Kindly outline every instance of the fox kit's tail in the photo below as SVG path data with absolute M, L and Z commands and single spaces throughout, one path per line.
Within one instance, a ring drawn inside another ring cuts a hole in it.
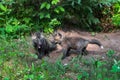
M 102 50 L 104 48 L 100 41 L 96 40 L 97 39 L 92 39 L 92 40 L 88 42 L 91 44 L 95 44 L 98 45 Z

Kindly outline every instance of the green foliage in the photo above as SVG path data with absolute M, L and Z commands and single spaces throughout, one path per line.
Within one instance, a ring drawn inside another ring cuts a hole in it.
M 52 0 L 51 4 L 54 5 L 55 5 L 59 2 L 61 1 L 59 0 Z
M 47 22 L 43 22 L 42 21 L 41 26 L 43 26 L 44 32 L 47 33 L 52 33 L 53 32 L 55 27 L 61 24 L 61 22 L 57 19 L 60 19 L 59 15 L 62 15 L 64 12 L 65 11 L 63 7 L 61 6 L 56 5 L 59 4 L 57 3 L 61 1 L 58 0 L 53 0 L 50 2 L 43 2 L 40 7 L 40 11 L 41 11 L 39 14 L 41 22 L 42 20 Z M 54 17 L 53 15 L 54 13 Z
M 45 9 L 49 10 L 51 5 L 49 3 L 45 2 L 43 2 L 40 7 L 40 9 L 47 8 Z
M 95 30 L 99 31 L 103 29 L 102 28 L 100 25 L 101 21 L 101 18 L 105 17 L 104 16 L 103 12 L 104 8 L 108 7 L 109 8 L 114 4 L 112 3 L 115 3 L 119 1 L 120 0 L 98 0 L 100 1 L 96 0 L 68 0 L 64 1 L 64 2 L 66 13 L 66 18 L 68 18 L 67 20 L 71 19 L 73 23 L 78 24 L 76 25 L 80 27 L 83 28 L 81 27 L 91 30 Z M 111 11 L 108 9 L 105 10 L 107 10 Z M 72 17 L 67 17 L 70 16 Z
M 63 7 L 60 5 L 57 4 L 61 1 L 57 0 L 52 0 L 48 1 L 50 0 L 45 1 L 37 0 L 36 1 L 24 0 L 20 1 L 22 0 L 2 0 L 0 3 L 0 33 L 4 35 L 6 35 L 6 34 L 13 37 L 14 34 L 14 38 L 19 37 L 17 36 L 21 37 L 20 36 L 25 34 L 28 33 L 28 34 L 32 31 L 36 30 L 40 30 L 41 29 L 47 33 L 49 33 L 53 32 L 54 28 L 59 25 L 60 25 L 61 21 L 60 22 L 61 18 L 61 17 L 65 11 Z M 54 22 L 53 24 L 53 19 L 54 20 L 57 20 L 55 21 Z
M 118 61 L 114 59 L 114 64 L 112 66 L 112 70 L 110 71 L 117 73 L 115 72 L 120 72 L 120 60 Z
M 0 15 L 1 13 L 0 18 L 0 23 L 1 21 L 0 28 L 0 33 L 4 34 L 4 36 L 6 32 L 9 36 L 13 36 L 14 34 L 14 37 L 18 37 L 18 35 L 20 35 L 28 31 L 30 31 L 30 27 L 29 29 L 27 24 L 29 24 L 29 20 L 27 18 L 23 18 L 23 22 L 24 20 L 25 22 L 26 23 L 22 23 L 22 22 L 18 17 L 17 15 L 18 13 L 15 14 L 14 11 L 16 11 L 16 9 L 13 4 L 17 2 L 11 0 L 10 2 L 8 1 L 2 0 L 0 3 L 0 8 L 1 12 Z M 22 14 L 20 15 L 23 17 Z
M 119 19 L 120 15 L 119 12 L 120 14 L 120 2 L 119 2 L 113 5 L 114 13 L 112 19 L 114 25 L 118 28 L 120 28 L 120 17 Z
M 48 34 L 51 33 L 53 33 L 55 26 L 56 26 L 61 24 L 60 21 L 58 21 L 55 17 L 53 20 L 52 18 L 48 25 L 44 28 L 44 32 Z
M 65 0 L 66 7 L 67 8 L 65 8 L 70 15 L 70 16 L 74 16 L 75 18 L 72 19 L 76 20 L 79 26 L 84 27 L 90 29 L 90 25 L 94 24 L 98 24 L 100 22 L 99 19 L 94 16 L 94 9 L 99 6 L 96 4 L 100 4 L 96 2 L 98 1 L 94 0 L 95 1 L 91 0 L 76 0 L 78 1 L 72 0 L 67 0 L 66 2 Z M 68 8 L 70 9 L 67 9 Z
M 65 24 L 69 24 L 73 23 L 77 26 L 91 30 L 98 30 L 98 31 L 102 29 L 99 24 L 100 24 L 100 19 L 105 15 L 111 10 L 107 9 L 105 9 L 109 11 L 103 11 L 106 6 L 109 7 L 111 7 L 113 3 L 116 3 L 116 4 L 113 5 L 114 11 L 115 13 L 112 18 L 114 25 L 120 26 L 119 25 L 119 3 L 117 3 L 120 0 L 99 0 L 101 1 L 95 0 L 62 0 L 64 1 L 58 0 L 45 0 L 47 1 L 37 0 L 33 1 L 29 0 L 2 0 L 0 3 L 0 34 L 4 35 L 13 36 L 14 34 L 14 38 L 17 38 L 23 35 L 28 34 L 33 31 L 39 30 L 43 30 L 45 33 L 49 33 L 53 32 L 53 30 L 64 23 Z M 69 20 L 73 22 L 68 23 Z M 105 13 L 107 13 L 106 14 L 102 14 Z
M 109 51 L 108 49 L 107 56 L 112 57 L 115 53 L 115 51 L 110 49 Z
M 74 57 L 68 64 L 69 65 L 64 65 L 60 59 L 60 58 L 57 59 L 55 63 L 51 63 L 48 58 L 45 58 L 41 60 L 37 60 L 36 62 L 36 57 L 33 57 L 36 55 L 31 54 L 34 52 L 31 52 L 32 45 L 28 42 L 26 40 L 28 39 L 23 38 L 23 37 L 19 39 L 11 39 L 9 40 L 4 37 L 2 38 L 0 35 L 0 46 L 3 46 L 1 47 L 0 48 L 0 79 L 3 80 L 25 80 L 29 79 L 34 80 L 100 80 L 115 80 L 119 79 L 120 63 L 120 61 L 116 59 L 114 58 L 116 57 L 108 57 L 104 60 L 99 59 L 91 57 L 87 58 L 86 58 L 83 56 Z M 106 53 L 108 54 L 115 53 L 111 50 L 110 50 Z M 109 77 L 110 76 L 112 77 Z

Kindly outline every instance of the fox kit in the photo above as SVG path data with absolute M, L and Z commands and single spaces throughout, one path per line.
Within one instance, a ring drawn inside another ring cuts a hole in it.
M 52 51 L 56 49 L 56 47 L 57 47 L 55 42 L 52 42 L 46 39 L 44 35 L 39 32 L 36 32 L 33 36 L 32 34 L 32 39 L 33 45 L 37 53 L 35 54 L 37 54 L 39 59 L 43 59 L 41 58 L 45 55 L 49 56 L 50 51 Z
M 56 43 L 58 43 L 63 47 L 62 52 L 63 50 L 63 55 L 62 59 L 63 59 L 71 54 L 69 53 L 71 49 L 75 51 L 79 54 L 81 53 L 82 54 L 86 52 L 86 48 L 88 45 L 89 44 L 95 44 L 102 48 L 103 48 L 102 43 L 101 45 L 100 41 L 96 40 L 97 39 L 87 40 L 83 38 L 69 37 L 63 37 L 62 34 L 58 33 L 55 33 L 54 35 L 54 39 Z

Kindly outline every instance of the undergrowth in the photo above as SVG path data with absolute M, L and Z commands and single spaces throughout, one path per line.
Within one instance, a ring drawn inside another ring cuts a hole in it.
M 8 34 L 7 35 L 14 37 L 12 38 L 19 38 L 18 34 L 19 35 L 22 36 L 27 34 L 27 35 L 35 31 L 42 31 L 48 34 L 53 32 L 56 28 L 58 28 L 67 27 L 64 25 L 71 25 L 75 27 L 79 27 L 81 29 L 83 28 L 89 31 L 101 31 L 105 29 L 105 31 L 113 30 L 115 28 L 119 28 L 120 23 L 118 22 L 120 21 L 119 16 L 120 18 L 119 11 L 119 5 L 120 1 L 118 0 L 76 0 L 44 0 L 46 1 L 40 0 L 1 0 L 0 3 L 0 34 L 4 35 Z
M 26 42 L 28 41 L 24 38 L 22 38 L 14 40 L 9 40 L 5 38 L 1 38 L 0 41 L 1 42 L 0 45 L 0 80 L 119 80 L 120 78 L 120 60 L 114 56 L 116 54 L 114 50 L 109 50 L 106 54 L 106 55 L 105 59 L 101 59 L 93 57 L 86 58 L 81 56 L 75 57 L 66 65 L 62 64 L 62 61 L 59 59 L 53 63 L 48 62 L 49 58 L 48 59 L 44 58 L 43 60 L 38 60 L 36 56 L 33 51 L 30 50 L 34 47 L 32 47 L 30 42 Z

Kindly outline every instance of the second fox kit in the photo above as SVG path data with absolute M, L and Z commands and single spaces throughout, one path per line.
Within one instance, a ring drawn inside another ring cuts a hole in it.
M 41 58 L 45 55 L 49 56 L 49 53 L 54 50 L 56 50 L 56 46 L 57 47 L 55 42 L 52 42 L 47 39 L 47 37 L 46 39 L 44 35 L 39 32 L 37 32 L 33 35 L 32 36 L 33 45 L 36 51 L 36 55 L 37 54 L 39 59 L 43 59 Z
M 65 57 L 69 56 L 70 53 L 69 53 L 71 49 L 75 50 L 78 54 L 80 53 L 84 54 L 82 53 L 86 52 L 86 48 L 88 45 L 89 44 L 95 44 L 102 48 L 103 48 L 103 47 L 100 41 L 96 40 L 97 39 L 87 40 L 83 38 L 69 37 L 63 37 L 63 35 L 62 34 L 57 32 L 57 33 L 54 34 L 54 38 L 55 42 L 60 44 L 63 48 L 62 47 L 63 54 L 62 59 L 67 58 Z

